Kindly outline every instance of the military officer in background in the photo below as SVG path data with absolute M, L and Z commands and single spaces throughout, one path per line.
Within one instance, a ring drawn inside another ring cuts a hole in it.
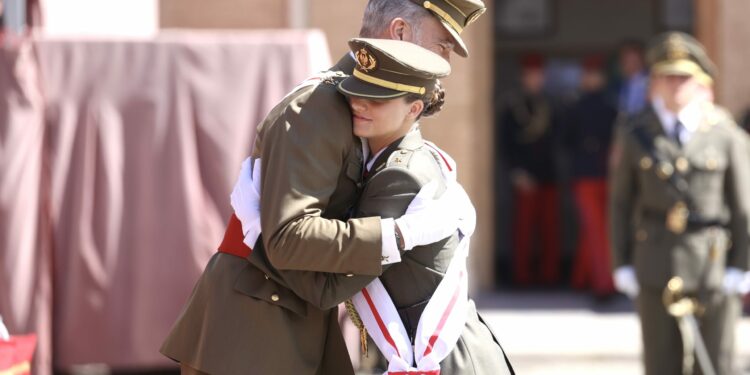
M 559 195 L 556 164 L 558 148 L 558 116 L 551 100 L 544 92 L 546 78 L 544 57 L 535 53 L 529 53 L 521 57 L 521 92 L 510 99 L 499 118 L 499 128 L 497 132 L 500 156 L 507 166 L 514 192 L 513 235 L 513 281 L 516 286 L 525 287 L 535 284 L 554 285 L 559 281 L 560 239 Z M 539 240 L 538 271 L 534 269 L 534 254 L 535 240 Z
M 750 236 L 750 158 L 746 139 L 725 111 L 713 106 L 711 91 L 716 71 L 701 45 L 689 35 L 673 32 L 656 37 L 649 49 L 647 59 L 650 69 L 650 107 L 618 128 L 613 149 L 613 168 L 610 173 L 610 229 L 615 284 L 618 289 L 635 299 L 643 334 L 645 373 L 649 375 L 683 374 L 683 356 L 692 356 L 693 352 L 683 349 L 683 341 L 676 319 L 670 315 L 663 301 L 663 291 L 673 277 L 681 278 L 685 294 L 698 304 L 695 315 L 712 364 L 718 374 L 731 374 L 735 325 L 740 312 L 740 294 L 746 290 Z

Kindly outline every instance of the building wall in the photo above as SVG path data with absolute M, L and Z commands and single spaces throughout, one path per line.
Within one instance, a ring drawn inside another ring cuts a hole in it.
M 262 28 L 282 28 L 287 26 L 287 14 L 286 1 L 240 0 L 159 0 L 159 19 L 161 28 L 251 28 L 255 29 Z
M 738 0 L 720 0 L 718 6 L 717 33 L 718 31 L 718 49 L 715 53 L 718 61 L 719 76 L 718 98 L 720 103 L 728 108 L 737 116 L 743 114 L 750 104 L 750 79 L 748 79 L 748 61 L 750 61 L 750 34 L 750 25 L 747 21 L 747 15 L 750 15 L 750 2 Z

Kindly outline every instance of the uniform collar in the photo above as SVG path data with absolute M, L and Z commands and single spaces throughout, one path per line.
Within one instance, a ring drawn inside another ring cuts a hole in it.
M 373 160 L 366 162 L 366 170 L 369 171 L 376 172 L 385 167 L 390 155 L 397 150 L 408 150 L 412 151 L 417 149 L 423 145 L 424 141 L 421 135 L 418 123 L 415 123 L 415 126 L 403 137 L 395 141 L 373 156 Z
M 339 71 L 348 75 L 351 75 L 355 69 L 356 63 L 353 56 L 349 53 L 341 57 L 335 65 L 328 70 L 335 71 Z

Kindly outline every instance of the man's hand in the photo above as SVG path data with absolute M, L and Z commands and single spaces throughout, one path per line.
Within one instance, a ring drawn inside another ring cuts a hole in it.
M 242 164 L 239 176 L 237 181 L 230 196 L 232 206 L 236 215 L 241 222 L 244 238 L 243 242 L 249 247 L 253 248 L 261 232 L 260 221 L 260 200 L 261 166 L 260 159 L 255 159 L 247 158 Z
M 406 213 L 395 221 L 396 226 L 400 229 L 405 250 L 410 250 L 417 246 L 427 245 L 443 239 L 454 233 L 459 227 L 462 214 L 466 215 L 466 207 L 460 207 L 469 197 L 463 198 L 466 194 L 457 182 L 448 182 L 447 189 L 442 196 L 434 199 L 438 186 L 437 182 L 433 181 L 423 186 L 407 208 Z M 466 218 L 472 225 L 467 225 L 473 232 L 473 223 L 476 217 Z
M 742 295 L 750 293 L 750 272 L 743 272 L 742 270 L 732 267 L 728 267 L 725 271 L 723 282 L 723 291 L 727 294 L 731 295 L 736 294 Z
M 629 298 L 634 299 L 638 296 L 640 288 L 635 273 L 633 266 L 621 266 L 614 270 L 613 279 L 615 287 L 619 292 L 626 294 Z

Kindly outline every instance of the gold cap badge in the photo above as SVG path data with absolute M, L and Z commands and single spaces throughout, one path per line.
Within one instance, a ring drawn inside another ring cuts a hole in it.
M 377 68 L 377 61 L 375 57 L 368 50 L 364 48 L 360 48 L 355 54 L 356 59 L 357 63 L 359 69 L 365 72 L 371 72 Z
M 685 42 L 683 38 L 679 34 L 675 34 L 670 36 L 667 42 L 666 49 L 667 47 L 667 56 L 669 60 L 679 60 L 688 58 L 689 54 L 689 51 Z

